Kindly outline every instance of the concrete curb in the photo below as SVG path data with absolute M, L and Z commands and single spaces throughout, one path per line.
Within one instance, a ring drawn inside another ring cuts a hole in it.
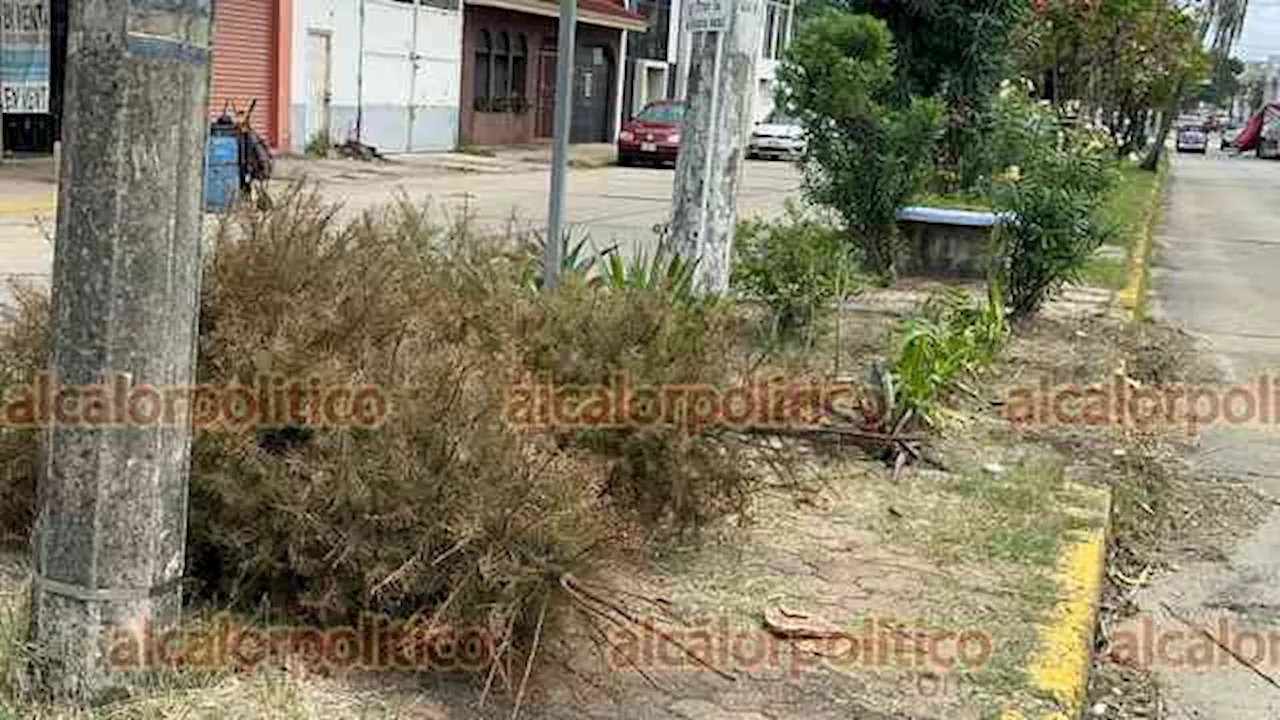
M 1125 287 L 1116 293 L 1116 305 L 1134 320 L 1140 319 L 1144 310 L 1149 275 L 1147 270 L 1152 252 L 1154 228 L 1158 220 L 1161 201 L 1168 172 L 1167 160 L 1157 172 L 1157 177 L 1148 202 L 1144 228 L 1132 251 L 1129 264 L 1127 281 Z
M 1092 647 L 1106 564 L 1108 532 L 1110 525 L 1111 497 L 1109 489 L 1078 487 L 1077 492 L 1087 499 L 1078 513 L 1098 526 L 1074 534 L 1059 550 L 1055 578 L 1059 597 L 1048 622 L 1039 629 L 1037 650 L 1026 671 L 1033 690 L 1052 699 L 1059 706 L 1056 711 L 1032 715 L 1009 709 L 1000 716 L 1000 720 L 1075 720 L 1081 716 L 1087 697 L 1088 672 L 1092 659 Z
M 1039 629 L 1038 649 L 1028 668 L 1028 675 L 1033 689 L 1053 699 L 1059 707 L 1058 711 L 1040 714 L 1036 720 L 1075 720 L 1081 717 L 1087 697 L 1088 672 L 1092 659 L 1093 638 L 1106 568 L 1108 531 L 1111 526 L 1111 491 L 1081 487 L 1080 492 L 1090 499 L 1091 514 L 1100 521 L 1098 527 L 1077 533 L 1059 550 L 1056 574 L 1058 600 L 1049 622 Z M 1167 173 L 1167 165 L 1163 165 L 1158 172 L 1148 203 L 1143 230 L 1132 250 L 1126 286 L 1117 293 L 1116 305 L 1133 320 L 1140 320 L 1144 306 L 1148 280 L 1147 268 L 1152 250 L 1154 229 L 1157 221 Z M 1029 720 L 1029 716 L 1013 709 L 1000 715 L 1000 720 Z

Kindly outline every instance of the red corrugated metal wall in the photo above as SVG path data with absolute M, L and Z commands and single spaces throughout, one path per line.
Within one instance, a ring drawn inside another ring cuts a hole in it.
M 213 117 L 219 115 L 228 101 L 243 111 L 255 97 L 257 101 L 252 119 L 254 128 L 274 146 L 278 144 L 276 121 L 276 37 L 277 0 L 216 0 L 214 7 L 213 69 L 210 93 L 210 107 Z

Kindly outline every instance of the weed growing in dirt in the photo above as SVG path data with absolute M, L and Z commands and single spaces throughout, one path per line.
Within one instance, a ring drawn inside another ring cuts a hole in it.
M 761 304 L 769 310 L 773 338 L 792 339 L 799 331 L 809 328 L 832 312 L 834 302 L 853 292 L 856 286 L 855 275 L 858 260 L 856 250 L 834 226 L 817 218 L 807 216 L 796 204 L 787 204 L 787 218 L 779 222 L 747 221 L 739 223 L 734 241 L 733 287 L 747 299 Z
M 48 346 L 45 328 L 49 311 L 48 299 L 45 294 L 30 287 L 16 283 L 11 285 L 12 305 L 0 308 L 0 401 L 21 388 L 29 387 L 38 368 L 43 368 Z M 0 422 L 0 545 L 23 543 L 32 521 L 32 502 L 35 490 L 34 462 L 38 439 L 38 432 L 32 428 L 12 427 Z

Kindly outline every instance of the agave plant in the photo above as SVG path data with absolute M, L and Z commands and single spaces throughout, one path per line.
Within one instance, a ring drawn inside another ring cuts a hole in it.
M 611 289 L 645 289 L 660 292 L 674 301 L 689 304 L 695 302 L 698 297 L 695 284 L 697 262 L 689 260 L 671 251 L 664 237 L 653 253 L 638 252 L 628 260 L 624 260 L 615 248 L 605 253 L 603 283 Z
M 993 282 L 989 286 L 987 303 L 979 304 L 962 291 L 953 291 L 934 296 L 927 301 L 920 316 L 910 319 L 904 324 L 897 351 L 888 367 L 876 367 L 869 383 L 880 404 L 879 422 L 882 430 L 896 433 L 919 426 L 930 427 L 959 416 L 942 405 L 942 401 L 949 392 L 959 390 L 972 395 L 977 394 L 964 381 L 991 363 L 1007 341 L 1010 331 L 1000 286 Z
M 597 272 L 601 257 L 613 251 L 616 246 L 610 248 L 602 253 L 593 252 L 590 235 L 583 234 L 575 240 L 573 230 L 566 230 L 561 237 L 560 268 L 560 278 L 570 278 L 583 283 L 598 282 Z M 525 252 L 529 257 L 524 283 L 530 290 L 541 290 L 545 275 L 546 235 L 542 233 L 535 233 Z

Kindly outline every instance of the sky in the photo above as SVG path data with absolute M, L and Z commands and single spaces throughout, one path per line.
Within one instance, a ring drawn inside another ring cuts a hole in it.
M 1248 12 L 1240 41 L 1234 54 L 1245 60 L 1265 60 L 1269 54 L 1280 55 L 1280 0 L 1249 0 Z

